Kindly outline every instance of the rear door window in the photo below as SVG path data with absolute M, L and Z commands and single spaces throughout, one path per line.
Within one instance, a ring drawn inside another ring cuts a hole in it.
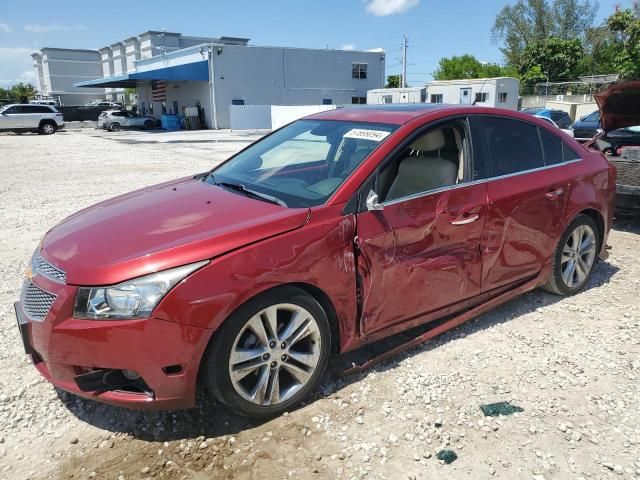
M 540 128 L 540 137 L 543 149 L 545 165 L 553 165 L 561 163 L 564 161 L 563 152 L 563 142 L 556 136 Z
M 473 141 L 474 173 L 474 179 L 492 178 L 539 168 L 545 166 L 543 154 L 537 126 L 515 119 L 501 117 L 476 115 L 469 117 Z

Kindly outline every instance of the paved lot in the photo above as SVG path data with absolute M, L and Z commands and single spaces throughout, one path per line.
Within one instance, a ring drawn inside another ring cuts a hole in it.
M 222 132 L 110 133 L 86 129 L 45 137 L 34 135 L 0 135 L 0 449 L 0 479 L 43 478 L 189 478 L 268 478 L 375 479 L 430 478 L 577 479 L 640 478 L 640 228 L 637 223 L 618 223 L 610 239 L 612 257 L 599 265 L 586 292 L 565 300 L 536 290 L 428 344 L 362 375 L 338 380 L 329 377 L 307 406 L 264 424 L 248 423 L 205 401 L 194 411 L 166 413 L 137 413 L 85 401 L 55 390 L 40 378 L 21 351 L 12 309 L 27 261 L 44 232 L 70 213 L 101 200 L 143 186 L 205 170 L 246 144 L 257 135 Z M 483 417 L 480 404 L 508 400 L 524 410 L 509 417 Z M 434 457 L 443 448 L 455 451 L 459 459 L 447 466 Z

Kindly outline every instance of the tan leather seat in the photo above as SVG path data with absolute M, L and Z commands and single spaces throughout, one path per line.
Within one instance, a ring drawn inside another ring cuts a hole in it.
M 442 130 L 434 130 L 417 139 L 411 146 L 411 154 L 400 161 L 398 168 L 398 173 L 389 190 L 386 200 L 392 200 L 435 189 L 455 184 L 458 177 L 458 166 L 453 161 L 438 156 L 438 150 L 445 146 L 445 137 Z

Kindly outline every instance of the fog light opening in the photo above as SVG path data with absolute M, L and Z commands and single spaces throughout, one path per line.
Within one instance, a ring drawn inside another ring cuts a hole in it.
M 167 375 L 177 375 L 183 372 L 184 369 L 182 365 L 172 365 L 164 367 L 163 366 L 162 371 Z
M 132 370 L 125 369 L 121 371 L 124 377 L 130 380 L 138 380 L 140 377 L 140 375 L 136 372 Z

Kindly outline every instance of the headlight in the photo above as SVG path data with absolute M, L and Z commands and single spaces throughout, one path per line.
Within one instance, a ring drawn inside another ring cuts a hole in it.
M 131 280 L 117 285 L 105 287 L 82 287 L 78 289 L 74 309 L 74 317 L 82 319 L 131 319 L 148 318 L 155 307 L 171 288 L 188 275 L 208 262 L 204 261 L 159 272 Z

